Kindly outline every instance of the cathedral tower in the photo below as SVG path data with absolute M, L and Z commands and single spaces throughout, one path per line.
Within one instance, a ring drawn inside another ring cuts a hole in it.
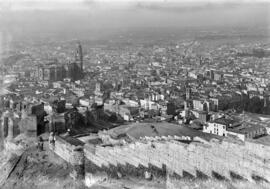
M 76 63 L 78 63 L 82 72 L 83 72 L 83 56 L 82 47 L 80 43 L 81 42 L 78 42 L 76 51 L 75 58 Z

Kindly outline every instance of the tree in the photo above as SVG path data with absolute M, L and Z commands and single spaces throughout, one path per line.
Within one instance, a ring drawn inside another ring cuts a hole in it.
M 111 115 L 108 120 L 108 121 L 112 122 L 116 122 L 118 118 L 117 117 L 116 113 L 115 113 L 111 114 Z
M 252 100 L 251 98 L 247 107 L 247 111 L 254 113 L 262 113 L 263 105 L 263 101 L 261 101 L 259 97 L 256 96 L 252 98 Z
M 175 115 L 176 109 L 176 107 L 174 103 L 173 102 L 169 102 L 167 105 L 167 114 L 170 115 Z

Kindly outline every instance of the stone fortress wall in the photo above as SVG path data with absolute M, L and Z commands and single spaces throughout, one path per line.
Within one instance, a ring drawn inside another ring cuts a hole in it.
M 71 174 L 71 176 L 76 178 L 80 178 L 84 176 L 84 157 L 85 159 L 83 148 L 82 150 L 82 146 L 79 145 L 79 146 L 72 144 L 65 140 L 60 137 L 56 137 L 55 144 L 53 147 L 51 144 L 50 148 L 59 156 L 71 165 L 73 169 L 73 171 Z
M 147 168 L 152 165 L 161 169 L 165 166 L 168 173 L 176 174 L 183 177 L 183 173 L 187 173 L 195 177 L 198 175 L 198 172 L 210 177 L 214 174 L 217 174 L 230 180 L 231 175 L 237 175 L 243 178 L 251 181 L 254 176 L 261 179 L 270 180 L 270 146 L 250 142 L 246 141 L 246 142 L 223 140 L 225 141 L 198 142 L 184 143 L 173 140 L 153 141 L 146 140 L 138 142 L 126 144 L 122 146 L 107 146 L 105 147 L 86 144 L 84 150 L 85 158 L 95 165 L 101 168 L 120 165 L 124 166 L 128 164 L 137 167 L 143 167 Z
M 75 147 L 77 146 L 71 144 L 67 141 L 66 141 L 60 137 L 56 137 L 55 145 L 54 150 L 54 152 L 62 158 L 69 163 L 73 165 L 76 164 L 83 164 L 83 162 L 84 156 L 83 151 L 79 151 L 75 150 L 79 147 Z

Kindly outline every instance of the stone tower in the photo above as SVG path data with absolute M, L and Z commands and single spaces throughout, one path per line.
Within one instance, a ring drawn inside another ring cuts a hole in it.
M 82 47 L 80 43 L 81 42 L 78 42 L 76 51 L 75 58 L 76 63 L 78 63 L 80 67 L 82 73 L 83 71 L 83 56 Z
M 1 117 L 1 139 L 4 140 L 2 139 L 12 140 L 14 136 L 14 124 L 13 126 L 14 122 L 14 117 L 13 113 L 12 113 L 8 111 L 7 111 L 3 113 Z

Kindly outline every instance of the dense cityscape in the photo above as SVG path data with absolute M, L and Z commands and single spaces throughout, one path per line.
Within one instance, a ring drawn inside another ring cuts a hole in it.
M 0 180 L 4 187 L 21 188 L 15 184 L 22 175 L 27 174 L 31 175 L 23 165 L 27 162 L 36 162 L 35 166 L 47 173 L 65 169 L 63 173 L 77 181 L 84 180 L 83 187 L 91 187 L 98 183 L 104 184 L 111 179 L 116 179 L 110 183 L 111 188 L 176 188 L 173 182 L 183 182 L 180 178 L 191 179 L 204 177 L 225 180 L 225 186 L 214 186 L 214 188 L 227 188 L 226 179 L 260 183 L 265 189 L 270 179 L 269 155 L 270 151 L 270 46 L 268 34 L 257 27 L 257 31 L 239 29 L 213 32 L 200 30 L 192 37 L 179 38 L 174 35 L 165 38 L 143 37 L 140 32 L 124 32 L 107 40 L 87 40 L 83 39 L 53 40 L 47 36 L 38 41 L 33 39 L 13 40 L 11 34 L 2 32 L 1 65 L 0 69 L 2 90 L 0 99 L 1 117 L 1 149 L 17 154 L 5 170 L 5 175 Z M 112 185 L 129 177 L 138 180 L 125 181 L 125 186 Z M 40 157 L 33 157 L 37 150 L 34 146 L 39 149 Z M 70 188 L 80 188 L 73 184 Z M 148 182 L 138 184 L 144 179 Z M 197 188 L 191 184 L 189 188 Z M 29 188 L 37 188 L 37 184 Z M 58 165 L 54 162 L 63 161 Z

